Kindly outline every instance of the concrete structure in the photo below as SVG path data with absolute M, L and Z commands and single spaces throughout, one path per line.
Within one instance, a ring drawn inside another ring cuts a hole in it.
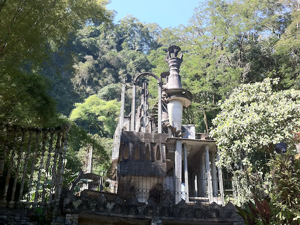
M 182 55 L 177 57 L 180 51 L 180 47 L 172 46 L 169 50 L 166 60 L 170 67 L 170 72 L 162 73 L 160 77 L 150 73 L 142 73 L 133 80 L 133 92 L 132 111 L 129 116 L 124 116 L 125 82 L 122 87 L 122 104 L 119 123 L 115 133 L 112 167 L 111 191 L 101 189 L 101 177 L 92 173 L 92 148 L 87 152 L 85 171 L 80 171 L 78 176 L 67 188 L 63 186 L 64 165 L 67 149 L 67 136 L 69 125 L 58 128 L 30 128 L 0 124 L 0 135 L 1 139 L 0 148 L 4 150 L 0 162 L 0 183 L 4 184 L 0 192 L 0 224 L 19 224 L 30 225 L 45 224 L 58 225 L 92 225 L 149 224 L 154 225 L 163 224 L 240 225 L 244 224 L 242 218 L 237 215 L 234 205 L 230 203 L 224 206 L 223 194 L 222 173 L 215 163 L 218 158 L 215 142 L 202 135 L 197 140 L 194 125 L 182 125 L 182 108 L 191 105 L 191 94 L 186 90 L 182 89 L 179 71 Z M 144 76 L 152 76 L 157 80 L 158 92 L 158 101 L 150 114 L 148 110 L 148 94 L 147 85 L 143 83 L 143 87 L 140 97 L 140 106 L 136 108 L 136 92 L 139 79 Z M 13 159 L 18 159 L 14 166 L 7 167 L 7 171 L 3 171 L 3 164 L 12 165 Z M 29 168 L 30 172 L 29 180 L 25 175 Z M 18 188 L 18 177 L 23 178 Z M 29 188 L 25 190 L 25 178 Z M 37 179 L 33 180 L 34 174 L 38 174 Z M 74 191 L 83 185 L 81 191 Z M 49 168 L 52 176 L 48 179 Z M 49 190 L 47 183 L 51 183 Z M 5 175 L 5 184 L 2 179 Z
M 190 92 L 182 88 L 181 79 L 179 71 L 183 56 L 178 46 L 171 46 L 168 50 L 166 61 L 170 68 L 169 72 L 162 73 L 160 77 L 150 73 L 143 73 L 136 76 L 133 81 L 132 94 L 132 108 L 130 116 L 124 116 L 124 104 L 125 84 L 123 84 L 122 99 L 122 104 L 118 128 L 116 130 L 114 140 L 114 147 L 112 155 L 113 180 L 115 180 L 117 185 L 117 194 L 123 197 L 126 197 L 135 195 L 138 201 L 145 204 L 149 198 L 157 198 L 155 195 L 169 194 L 175 204 L 177 204 L 183 199 L 191 204 L 197 200 L 208 204 L 214 202 L 221 205 L 224 205 L 224 197 L 222 175 L 222 170 L 216 167 L 217 151 L 215 141 L 206 138 L 196 139 L 195 129 L 195 125 L 182 125 L 182 116 L 183 108 L 191 105 L 192 96 Z M 142 84 L 142 89 L 140 97 L 140 106 L 136 109 L 136 92 L 139 79 L 145 76 L 149 76 L 154 77 L 157 81 L 158 97 L 158 101 L 152 110 L 152 115 L 148 110 L 148 92 L 146 83 Z

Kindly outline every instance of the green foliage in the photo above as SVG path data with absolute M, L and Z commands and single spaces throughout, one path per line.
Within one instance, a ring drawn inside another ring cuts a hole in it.
M 151 66 L 145 54 L 158 47 L 156 38 L 159 28 L 156 24 L 144 24 L 140 22 L 135 18 L 131 17 L 126 17 L 113 26 L 107 26 L 103 24 L 99 26 L 86 26 L 77 33 L 74 42 L 74 46 L 76 58 L 73 66 L 75 70 L 72 80 L 75 91 L 80 94 L 82 101 L 91 95 L 98 94 L 102 96 L 103 92 L 110 91 L 111 96 L 105 96 L 104 99 L 110 100 L 119 98 L 121 92 L 111 92 L 113 85 L 120 83 L 123 78 L 127 78 L 127 82 L 131 82 L 132 78 L 140 73 L 151 70 Z
M 233 89 L 244 83 L 251 83 L 261 81 L 267 77 L 281 77 L 278 89 L 299 88 L 298 75 L 298 31 L 298 13 L 291 2 L 278 0 L 272 1 L 242 0 L 231 1 L 215 0 L 209 0 L 198 6 L 188 26 L 162 30 L 159 43 L 163 46 L 156 51 L 152 51 L 148 58 L 155 67 L 153 70 L 157 75 L 169 69 L 163 60 L 167 47 L 172 44 L 178 45 L 182 48 L 184 55 L 181 71 L 183 86 L 189 89 L 193 94 L 194 108 L 184 112 L 184 122 L 195 123 L 198 132 L 205 130 L 209 132 L 211 121 L 219 111 L 218 101 L 228 98 Z
M 10 1 L 2 1 L 0 8 L 0 18 L 1 22 L 0 29 L 0 91 L 0 96 L 1 120 L 21 124 L 41 126 L 48 126 L 52 123 L 51 120 L 57 118 L 55 104 L 49 95 L 50 87 L 48 80 L 40 77 L 41 67 L 50 54 L 54 51 L 68 39 L 71 33 L 73 33 L 88 21 L 92 22 L 110 22 L 110 12 L 106 11 L 105 7 L 106 1 L 102 0 L 68 1 L 70 0 L 46 1 L 31 1 L 25 0 L 20 2 Z
M 111 164 L 110 158 L 111 154 L 111 151 L 113 147 L 113 141 L 112 139 L 100 137 L 99 135 L 95 134 L 96 135 L 91 135 L 91 140 L 80 148 L 77 155 L 81 160 L 85 158 L 87 153 L 90 148 L 93 148 L 93 173 L 98 174 L 102 176 L 106 176 Z
M 271 175 L 272 179 L 271 182 L 264 182 L 265 192 L 269 195 L 263 200 L 258 200 L 254 194 L 253 200 L 244 203 L 242 207 L 236 206 L 239 215 L 241 215 L 246 224 L 285 224 L 298 225 L 300 221 L 300 206 L 299 202 L 300 194 L 299 184 L 300 180 L 300 161 L 294 157 L 294 153 L 291 151 L 286 152 L 288 153 L 275 155 L 268 161 L 267 165 L 271 170 Z
M 255 204 L 251 201 L 244 203 L 242 207 L 240 207 L 236 206 L 239 215 L 243 218 L 246 225 L 256 225 L 254 224 L 268 225 L 270 224 L 271 214 L 271 210 L 269 204 L 266 200 L 258 200 L 254 195 L 254 200 Z
M 86 99 L 84 103 L 75 103 L 76 108 L 71 112 L 70 119 L 73 121 L 77 121 L 75 120 L 87 122 L 89 129 L 92 128 L 97 129 L 98 133 L 103 137 L 112 137 L 114 133 L 115 129 L 117 125 L 117 119 L 120 109 L 120 104 L 115 100 L 107 101 L 100 99 L 97 95 L 93 95 Z
M 5 75 L 1 77 L 0 90 L 1 95 L 0 102 L 0 120 L 10 123 L 12 122 L 15 124 L 26 125 L 49 126 L 51 122 L 56 116 L 55 102 L 53 100 L 47 93 L 49 89 L 49 81 L 46 79 L 36 74 L 27 74 L 18 72 L 18 77 L 13 76 L 13 77 Z
M 29 63 L 33 66 L 38 66 L 48 55 L 47 49 L 49 41 L 52 46 L 58 45 L 67 40 L 69 33 L 75 31 L 88 20 L 110 22 L 110 14 L 105 8 L 106 0 L 89 0 L 81 1 L 59 0 L 54 2 L 45 0 L 46 1 L 22 1 L 18 2 L 6 1 L 2 4 L 0 10 L 1 14 L 1 25 L 0 44 L 1 48 L 0 53 L 0 71 L 1 75 L 7 74 L 12 75 L 10 70 L 14 67 Z
M 294 154 L 290 151 L 285 154 L 274 156 L 268 163 L 269 168 L 273 168 L 271 173 L 273 179 L 274 185 L 271 186 L 271 190 L 270 194 L 271 202 L 275 212 L 276 220 L 280 221 L 282 225 L 283 224 L 300 224 L 300 189 L 299 185 L 300 179 L 300 161 L 294 158 Z
M 219 165 L 233 173 L 233 181 L 234 195 L 238 205 L 251 198 L 252 193 L 262 198 L 268 194 L 266 187 L 272 186 L 272 180 L 269 175 L 270 167 L 266 164 L 270 158 L 274 153 L 275 145 L 280 142 L 285 142 L 288 146 L 293 151 L 295 142 L 293 133 L 300 124 L 300 101 L 300 92 L 295 90 L 275 91 L 273 87 L 278 83 L 278 80 L 266 79 L 262 82 L 258 83 L 241 85 L 239 88 L 234 89 L 229 98 L 222 103 L 221 107 L 221 111 L 213 121 L 215 127 L 211 132 L 212 137 L 216 139 L 220 158 Z
M 67 155 L 67 177 L 74 176 L 82 164 L 80 156 L 88 148 L 93 145 L 98 164 L 97 170 L 104 171 L 108 162 L 112 136 L 117 123 L 116 119 L 119 113 L 120 83 L 124 77 L 129 84 L 138 73 L 148 71 L 159 75 L 169 69 L 164 60 L 168 47 L 173 44 L 180 45 L 185 56 L 180 70 L 183 86 L 193 93 L 194 97 L 192 106 L 184 111 L 183 123 L 196 124 L 196 132 L 208 132 L 214 118 L 215 129 L 211 133 L 218 141 L 221 164 L 233 173 L 237 195 L 248 199 L 252 190 L 264 195 L 264 190 L 260 186 L 266 181 L 271 182 L 268 173 L 270 167 L 266 164 L 273 152 L 274 144 L 283 141 L 292 147 L 294 130 L 299 124 L 299 93 L 293 90 L 279 91 L 292 88 L 299 89 L 299 14 L 291 1 L 273 0 L 236 0 L 232 1 L 210 0 L 197 8 L 188 27 L 181 26 L 176 28 L 161 29 L 157 24 L 145 24 L 130 16 L 126 17 L 116 24 L 110 23 L 112 14 L 105 9 L 106 0 L 90 0 L 78 1 L 64 0 L 35 2 L 27 0 L 19 2 L 5 1 L 0 6 L 0 47 L 0 119 L 10 123 L 35 126 L 55 126 L 67 122 L 67 118 L 62 118 L 56 111 L 70 117 L 74 122 L 69 134 L 69 151 Z M 152 106 L 156 101 L 157 93 L 156 80 L 150 79 L 150 93 Z M 266 77 L 279 78 L 249 85 L 239 85 L 261 81 Z M 124 106 L 126 113 L 130 113 L 130 103 Z M 127 103 L 132 94 L 127 90 Z M 218 104 L 219 100 L 225 101 L 222 105 Z M 270 87 L 277 82 L 276 87 Z
M 272 85 L 276 85 L 279 80 L 266 79 L 262 82 L 258 83 L 241 85 L 239 88 L 234 89 L 229 98 L 222 103 L 221 107 L 221 111 L 213 121 L 215 127 L 210 134 L 217 140 L 220 158 L 220 164 L 230 170 L 234 170 L 242 166 L 248 166 L 253 165 L 258 171 L 262 169 L 265 162 L 255 156 L 260 153 L 272 154 L 276 144 L 283 141 L 292 149 L 294 137 L 293 132 L 300 124 L 299 120 L 300 114 L 300 95 L 299 91 L 292 90 L 280 91 L 277 92 L 272 89 Z

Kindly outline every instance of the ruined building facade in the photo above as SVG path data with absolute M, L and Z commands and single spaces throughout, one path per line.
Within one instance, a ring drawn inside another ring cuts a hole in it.
M 222 170 L 216 167 L 216 163 L 218 156 L 215 141 L 209 139 L 203 135 L 196 135 L 195 130 L 195 125 L 191 124 L 185 125 L 182 124 L 182 118 L 183 108 L 191 106 L 192 96 L 190 92 L 182 88 L 181 79 L 179 71 L 183 56 L 178 46 L 171 46 L 168 50 L 166 62 L 169 66 L 170 70 L 161 74 L 159 77 L 151 73 L 143 73 L 136 76 L 133 81 L 132 94 L 132 108 L 130 116 L 124 116 L 124 103 L 125 84 L 123 84 L 121 113 L 119 123 L 115 133 L 114 142 L 114 147 L 112 155 L 113 173 L 113 180 L 115 180 L 115 190 L 119 195 L 124 197 L 128 196 L 135 195 L 138 201 L 145 204 L 150 197 L 158 202 L 166 196 L 173 199 L 174 204 L 178 204 L 182 199 L 186 202 L 195 202 L 197 199 L 203 203 L 210 203 L 215 202 L 220 205 L 224 205 L 224 196 L 222 176 Z M 136 94 L 137 85 L 141 79 L 148 76 L 153 77 L 157 80 L 158 100 L 150 114 L 149 110 L 148 99 L 149 92 L 147 88 L 147 84 L 143 83 L 140 96 L 140 105 L 136 108 Z
M 218 159 L 216 144 L 206 136 L 196 134 L 194 125 L 182 125 L 182 108 L 191 106 L 192 96 L 189 91 L 182 88 L 179 70 L 182 59 L 179 46 L 171 46 L 168 50 L 166 61 L 170 68 L 169 72 L 162 73 L 159 77 L 151 73 L 143 73 L 136 76 L 133 81 L 132 90 L 132 109 L 130 115 L 124 116 L 125 94 L 125 81 L 122 88 L 122 104 L 119 123 L 115 133 L 112 157 L 111 192 L 101 189 L 101 176 L 92 173 L 92 147 L 88 152 L 84 171 L 70 184 L 63 184 L 64 166 L 67 150 L 67 135 L 69 126 L 53 129 L 28 128 L 0 124 L 0 224 L 23 225 L 49 224 L 54 225 L 96 225 L 146 224 L 157 225 L 162 224 L 239 225 L 243 224 L 241 217 L 237 215 L 234 205 L 229 203 L 224 206 L 224 195 L 221 169 L 215 166 Z M 157 80 L 158 100 L 153 109 L 149 112 L 148 98 L 149 94 L 146 82 L 140 87 L 136 86 L 149 76 Z M 136 107 L 137 90 L 141 91 L 139 98 L 139 106 Z M 22 180 L 21 185 L 17 187 L 19 176 Z M 14 166 L 10 166 L 14 159 L 18 159 Z M 26 181 L 29 185 L 28 191 L 25 187 Z M 30 178 L 25 176 L 29 170 Z M 74 191 L 79 186 L 81 191 Z M 6 165 L 7 171 L 3 171 Z

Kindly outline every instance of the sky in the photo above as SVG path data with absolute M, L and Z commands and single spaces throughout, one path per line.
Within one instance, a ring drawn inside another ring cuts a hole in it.
M 147 23 L 156 23 L 163 28 L 172 27 L 176 27 L 182 24 L 186 26 L 189 20 L 192 16 L 194 11 L 194 8 L 198 6 L 200 0 L 111 0 L 111 3 L 106 6 L 110 10 L 115 10 L 117 14 L 116 13 L 114 22 L 117 22 L 123 18 L 127 15 L 130 15 L 137 18 L 142 22 Z

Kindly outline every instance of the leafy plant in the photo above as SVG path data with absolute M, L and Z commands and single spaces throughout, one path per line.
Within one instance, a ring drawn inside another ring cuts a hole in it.
M 276 213 L 276 218 L 283 224 L 300 224 L 300 185 L 299 187 L 300 179 L 300 160 L 294 158 L 294 152 L 289 151 L 285 154 L 281 155 L 277 155 L 268 162 L 268 166 L 270 166 L 270 168 L 274 168 L 271 173 L 273 177 L 274 185 L 273 185 L 270 193 L 271 203 L 273 208 Z
M 245 202 L 242 207 L 235 206 L 238 211 L 238 213 L 244 220 L 246 225 L 254 225 L 256 224 L 269 225 L 271 220 L 271 210 L 269 204 L 265 199 L 263 200 L 259 200 L 254 195 L 254 203 L 251 201 Z

